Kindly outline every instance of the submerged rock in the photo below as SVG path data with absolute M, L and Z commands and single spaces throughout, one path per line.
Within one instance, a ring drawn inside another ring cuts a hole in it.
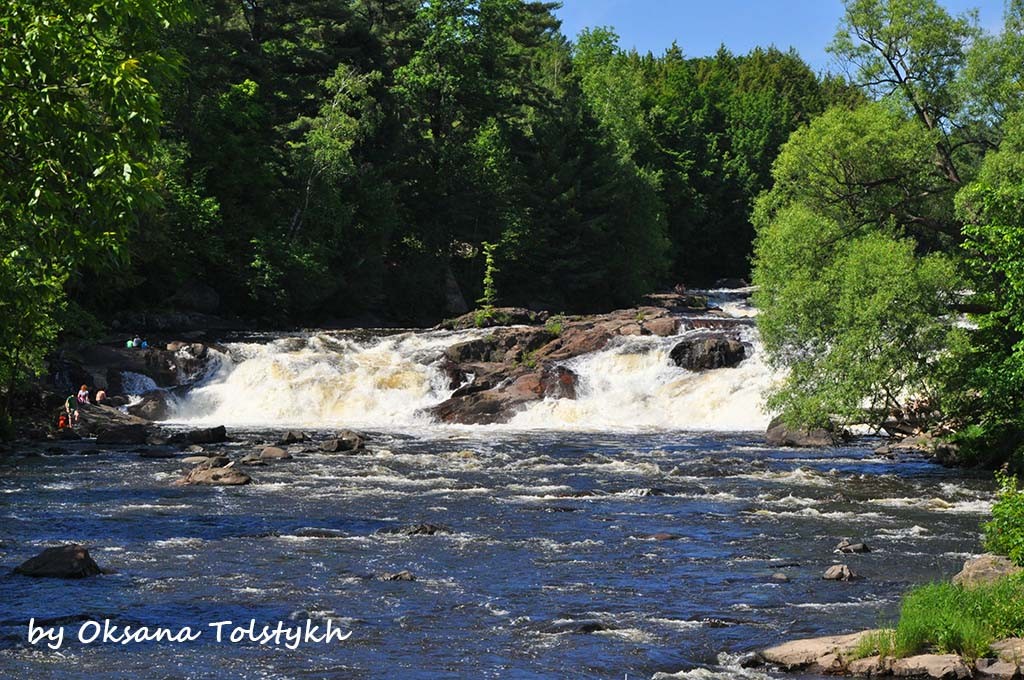
M 415 581 L 417 580 L 414 574 L 408 570 L 404 570 L 396 573 L 384 573 L 378 576 L 378 579 L 382 581 Z
M 48 548 L 36 556 L 24 562 L 13 570 L 17 573 L 28 576 L 39 577 L 70 578 L 82 578 L 102 574 L 103 572 L 91 557 L 84 546 L 76 544 L 68 544 L 61 546 Z
M 448 526 L 428 523 L 420 523 L 396 528 L 388 528 L 379 530 L 378 534 L 402 535 L 407 536 L 426 535 L 431 536 L 441 534 L 450 534 L 454 531 Z

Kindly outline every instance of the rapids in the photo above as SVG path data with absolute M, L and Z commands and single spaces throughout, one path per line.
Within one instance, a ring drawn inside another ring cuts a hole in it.
M 195 425 L 294 427 L 363 427 L 423 431 L 434 425 L 423 410 L 447 399 L 452 391 L 440 366 L 446 347 L 486 334 L 486 330 L 413 332 L 367 337 L 366 333 L 312 332 L 256 341 L 229 343 L 214 372 L 178 404 L 173 417 L 176 422 Z M 672 337 L 641 336 L 616 338 L 603 350 L 563 362 L 579 376 L 576 400 L 550 399 L 529 406 L 504 427 L 513 430 L 630 431 L 644 430 L 763 431 L 770 419 L 762 409 L 762 393 L 776 378 L 764 363 L 756 328 L 740 326 L 736 329 L 747 348 L 748 358 L 735 368 L 693 373 L 675 366 L 668 357 L 671 350 L 688 331 Z M 745 301 L 720 290 L 714 302 L 740 321 L 755 313 Z M 720 317 L 706 317 L 706 322 L 721 322 Z

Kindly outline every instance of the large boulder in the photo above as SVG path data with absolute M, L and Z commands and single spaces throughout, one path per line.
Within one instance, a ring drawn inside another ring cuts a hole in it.
M 855 650 L 864 636 L 875 634 L 879 631 L 870 630 L 851 634 L 796 640 L 763 650 L 761 654 L 764 660 L 788 671 L 799 670 L 807 670 L 813 672 L 825 672 L 836 669 L 836 660 L 849 655 Z
M 150 425 L 149 421 L 132 415 L 123 413 L 117 409 L 102 405 L 88 404 L 79 404 L 79 421 L 75 426 L 75 431 L 84 436 L 96 436 L 106 430 L 125 426 L 136 425 L 146 426 Z
M 699 371 L 736 366 L 746 357 L 744 345 L 734 338 L 719 334 L 711 335 L 702 334 L 682 339 L 673 349 L 670 355 L 673 362 L 679 367 L 692 371 Z
M 245 485 L 252 481 L 251 477 L 231 466 L 219 467 L 210 467 L 200 466 L 193 469 L 184 477 L 175 482 L 176 485 Z
M 842 442 L 842 437 L 833 431 L 823 428 L 803 429 L 791 428 L 783 423 L 780 418 L 775 418 L 770 423 L 766 432 L 766 443 L 770 446 L 805 447 L 818 448 L 836 446 Z
M 953 583 L 968 588 L 990 584 L 1003 578 L 1020 573 L 1023 569 L 1015 564 L 1006 557 L 987 553 L 968 559 L 965 563 L 963 569 L 951 578 Z
M 39 577 L 72 578 L 81 578 L 98 575 L 103 572 L 89 554 L 85 547 L 77 544 L 68 544 L 63 546 L 51 547 L 46 549 L 38 555 L 24 562 L 13 570 L 17 573 L 28 576 Z
M 188 441 L 194 444 L 204 444 L 219 443 L 227 441 L 226 427 L 222 425 L 214 427 L 195 430 L 188 432 L 186 436 Z
M 170 417 L 173 401 L 170 393 L 164 390 L 153 390 L 143 394 L 140 401 L 127 407 L 127 410 L 129 414 L 152 421 L 164 420 Z

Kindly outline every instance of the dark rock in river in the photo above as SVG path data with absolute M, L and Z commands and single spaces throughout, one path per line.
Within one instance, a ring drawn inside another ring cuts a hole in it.
M 125 425 L 117 425 L 106 428 L 97 435 L 96 442 L 99 445 L 132 445 L 145 443 L 147 438 L 147 429 L 144 425 L 138 424 L 129 424 Z
M 870 548 L 866 543 L 860 542 L 854 543 L 845 538 L 836 545 L 834 552 L 850 554 L 853 553 L 866 553 L 870 552 Z
M 227 441 L 227 435 L 225 426 L 214 427 L 191 431 L 187 433 L 187 440 L 194 444 L 203 444 L 218 443 Z
M 410 536 L 425 535 L 431 536 L 441 534 L 449 534 L 453 533 L 452 529 L 446 526 L 428 523 L 420 523 L 402 527 L 382 529 L 377 532 L 380 534 L 386 534 Z
M 416 577 L 409 570 L 405 570 L 395 573 L 384 573 L 378 576 L 378 579 L 382 581 L 415 581 Z
M 81 578 L 98 575 L 103 572 L 91 557 L 85 547 L 77 544 L 68 544 L 61 546 L 48 548 L 38 555 L 26 561 L 14 569 L 16 573 L 36 577 Z
M 290 430 L 284 434 L 278 443 L 282 445 L 286 445 L 304 442 L 308 439 L 307 435 L 303 432 Z
M 140 401 L 127 407 L 128 413 L 151 421 L 164 420 L 170 416 L 172 405 L 172 398 L 169 392 L 165 390 L 152 390 L 143 394 Z
M 836 446 L 842 442 L 842 438 L 839 434 L 823 428 L 809 429 L 794 429 L 785 425 L 778 417 L 771 421 L 766 432 L 766 443 L 771 446 L 806 447 L 818 448 Z
M 79 411 L 80 417 L 75 429 L 81 436 L 98 436 L 106 430 L 132 425 L 149 426 L 150 422 L 141 418 L 123 413 L 117 409 L 101 405 L 87 404 L 79 404 Z M 129 443 L 142 443 L 146 438 L 138 442 L 126 442 Z
M 487 315 L 479 312 L 470 312 L 456 318 L 444 321 L 437 327 L 449 330 L 463 330 L 477 328 L 519 325 L 529 325 L 542 324 L 548 319 L 548 313 L 544 311 L 534 311 L 523 308 L 511 307 L 493 308 Z
M 331 453 L 348 453 L 361 451 L 365 449 L 365 438 L 361 435 L 350 430 L 344 430 L 331 439 L 324 441 L 320 447 L 321 451 Z
M 683 339 L 672 350 L 670 355 L 673 362 L 682 368 L 692 371 L 700 371 L 734 366 L 741 362 L 746 357 L 744 345 L 736 339 L 719 334 L 713 335 L 702 334 Z
M 199 466 L 191 471 L 184 477 L 175 482 L 176 485 L 244 485 L 252 481 L 250 476 L 232 467 L 211 467 Z

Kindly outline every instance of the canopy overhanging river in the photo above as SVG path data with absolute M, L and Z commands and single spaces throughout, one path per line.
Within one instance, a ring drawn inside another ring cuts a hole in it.
M 125 449 L 100 450 L 93 456 L 24 456 L 0 464 L 0 564 L 12 566 L 52 544 L 85 543 L 98 563 L 117 573 L 76 581 L 0 575 L 0 677 L 266 678 L 766 678 L 772 673 L 736 664 L 742 653 L 789 639 L 858 630 L 893 620 L 901 593 L 914 584 L 950 577 L 978 547 L 978 525 L 990 507 L 992 481 L 914 459 L 895 461 L 873 456 L 870 443 L 839 449 L 774 449 L 764 446 L 760 392 L 774 377 L 761 361 L 755 333 L 747 331 L 753 355 L 737 367 L 692 375 L 665 360 L 673 338 L 636 337 L 571 361 L 579 378 L 578 399 L 537 402 L 505 425 L 465 427 L 435 425 L 422 411 L 451 393 L 434 364 L 445 347 L 477 331 L 414 333 L 358 340 L 343 334 L 309 333 L 232 345 L 220 366 L 176 407 L 181 425 L 227 424 L 239 455 L 295 426 L 326 435 L 340 427 L 361 428 L 371 436 L 367 455 L 341 456 L 313 452 L 258 469 L 250 486 L 220 488 L 172 486 L 183 470 L 179 461 L 144 459 Z M 58 652 L 26 640 L 29 619 L 75 633 L 83 622 L 108 619 L 117 626 L 205 629 L 195 642 L 65 642 Z M 339 642 L 278 646 L 216 639 L 210 622 L 333 626 L 352 635 Z M 827 566 L 847 562 L 865 579 L 844 583 L 821 580 Z M 842 537 L 868 541 L 873 552 L 839 558 L 832 550 Z M 444 525 L 452 532 L 417 536 L 381 532 L 417 523 Z M 410 571 L 416 580 L 381 580 L 380 575 Z

